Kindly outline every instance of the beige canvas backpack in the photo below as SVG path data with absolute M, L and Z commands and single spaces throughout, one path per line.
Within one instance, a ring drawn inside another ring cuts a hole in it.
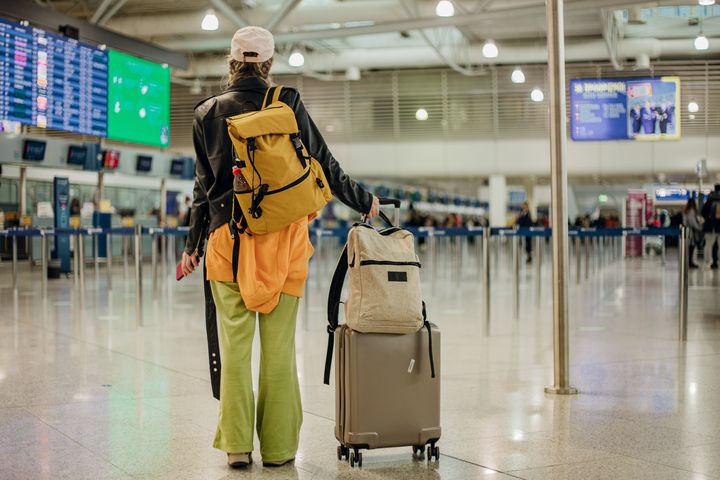
M 343 250 L 331 282 L 328 303 L 328 346 L 325 371 L 325 383 L 329 383 L 330 365 L 332 360 L 333 334 L 338 325 L 339 310 L 345 275 L 349 277 L 347 297 L 345 304 L 345 322 L 351 329 L 364 333 L 406 334 L 416 332 L 423 327 L 430 328 L 421 294 L 420 270 L 421 265 L 415 251 L 413 233 L 393 225 L 381 211 L 381 216 L 390 227 L 379 231 L 366 223 L 355 224 L 349 231 L 347 244 Z M 430 344 L 430 356 L 432 365 L 432 345 Z

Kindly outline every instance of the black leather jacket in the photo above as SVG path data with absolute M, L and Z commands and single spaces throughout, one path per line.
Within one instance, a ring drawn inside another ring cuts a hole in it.
M 238 81 L 221 94 L 207 99 L 196 106 L 193 130 L 193 139 L 197 159 L 193 201 L 189 225 L 190 229 L 184 252 L 202 254 L 202 243 L 208 233 L 229 222 L 233 200 L 232 147 L 225 118 L 235 115 L 260 109 L 268 85 L 261 78 L 253 77 Z M 279 99 L 294 109 L 302 140 L 309 153 L 321 164 L 334 195 L 343 203 L 361 213 L 368 213 L 372 204 L 372 195 L 357 184 L 344 172 L 329 150 L 318 129 L 308 114 L 296 89 L 284 86 Z

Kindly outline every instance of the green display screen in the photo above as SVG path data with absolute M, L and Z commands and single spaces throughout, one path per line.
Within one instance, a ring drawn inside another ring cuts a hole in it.
M 168 67 L 151 62 L 116 51 L 109 50 L 108 77 L 108 138 L 123 141 L 168 148 L 170 140 L 170 117 L 169 113 L 170 99 L 170 71 Z

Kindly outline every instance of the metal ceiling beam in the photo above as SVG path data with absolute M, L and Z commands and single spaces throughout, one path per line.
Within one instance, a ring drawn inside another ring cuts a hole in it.
M 102 25 L 106 24 L 127 2 L 127 0 L 118 0 L 113 6 L 106 14 L 102 16 L 98 23 Z
M 269 31 L 273 32 L 278 25 L 294 10 L 301 1 L 302 0 L 287 0 L 277 11 L 273 16 L 267 23 L 265 27 Z
M 89 23 L 96 24 L 104 14 L 107 10 L 110 5 L 112 4 L 113 0 L 104 0 L 98 7 L 95 11 L 91 18 L 89 19 Z
M 211 4 L 219 10 L 239 28 L 247 27 L 249 24 L 246 20 L 239 15 L 235 10 L 222 0 L 211 0 Z M 227 38 L 226 41 L 227 44 Z
M 22 20 L 26 20 L 40 27 L 44 27 L 55 32 L 58 25 L 70 25 L 78 29 L 82 40 L 95 44 L 104 44 L 111 48 L 134 54 L 159 63 L 165 63 L 182 69 L 187 68 L 188 60 L 185 54 L 173 51 L 160 46 L 141 41 L 125 36 L 71 16 L 40 7 L 32 2 L 16 2 L 0 1 L 0 16 Z
M 544 2 L 533 6 L 506 8 L 499 9 L 467 15 L 448 17 L 432 17 L 400 20 L 387 22 L 380 22 L 370 26 L 336 28 L 281 34 L 275 36 L 276 43 L 293 43 L 304 41 L 332 38 L 342 38 L 365 35 L 443 27 L 454 27 L 476 25 L 481 22 L 508 20 L 520 17 L 530 16 L 545 17 L 545 7 Z M 581 0 L 567 4 L 566 13 L 571 13 L 589 11 L 595 11 L 601 8 L 623 8 L 634 4 L 629 0 Z

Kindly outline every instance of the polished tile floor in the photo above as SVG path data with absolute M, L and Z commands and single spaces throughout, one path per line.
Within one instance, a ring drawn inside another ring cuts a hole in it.
M 211 447 L 217 406 L 210 393 L 199 274 L 178 284 L 161 270 L 156 302 L 147 277 L 144 292 L 144 328 L 136 327 L 134 285 L 116 262 L 111 292 L 104 272 L 88 268 L 85 294 L 81 296 L 72 279 L 50 280 L 46 297 L 42 293 L 38 270 L 22 269 L 18 293 L 11 291 L 9 264 L 0 265 L 0 479 L 219 479 L 223 478 L 302 479 L 356 478 L 361 479 L 720 479 L 720 273 L 702 270 L 690 273 L 688 342 L 677 342 L 677 265 L 675 252 L 669 252 L 666 266 L 656 258 L 611 261 L 614 251 L 590 257 L 588 279 L 576 285 L 574 260 L 570 286 L 572 322 L 571 354 L 572 380 L 582 393 L 571 397 L 548 396 L 542 389 L 552 381 L 552 332 L 549 261 L 546 254 L 538 302 L 535 266 L 521 266 L 519 319 L 513 318 L 512 270 L 506 248 L 493 249 L 492 312 L 489 323 L 483 316 L 483 298 L 474 247 L 463 248 L 463 256 L 441 244 L 434 267 L 423 252 L 426 297 L 431 319 L 443 329 L 441 461 L 435 463 L 413 460 L 409 448 L 366 452 L 362 471 L 336 460 L 333 430 L 334 388 L 321 385 L 325 342 L 324 301 L 334 249 L 314 260 L 307 305 L 302 306 L 297 341 L 305 417 L 296 465 L 268 471 L 257 463 L 245 472 L 227 470 L 224 455 Z

